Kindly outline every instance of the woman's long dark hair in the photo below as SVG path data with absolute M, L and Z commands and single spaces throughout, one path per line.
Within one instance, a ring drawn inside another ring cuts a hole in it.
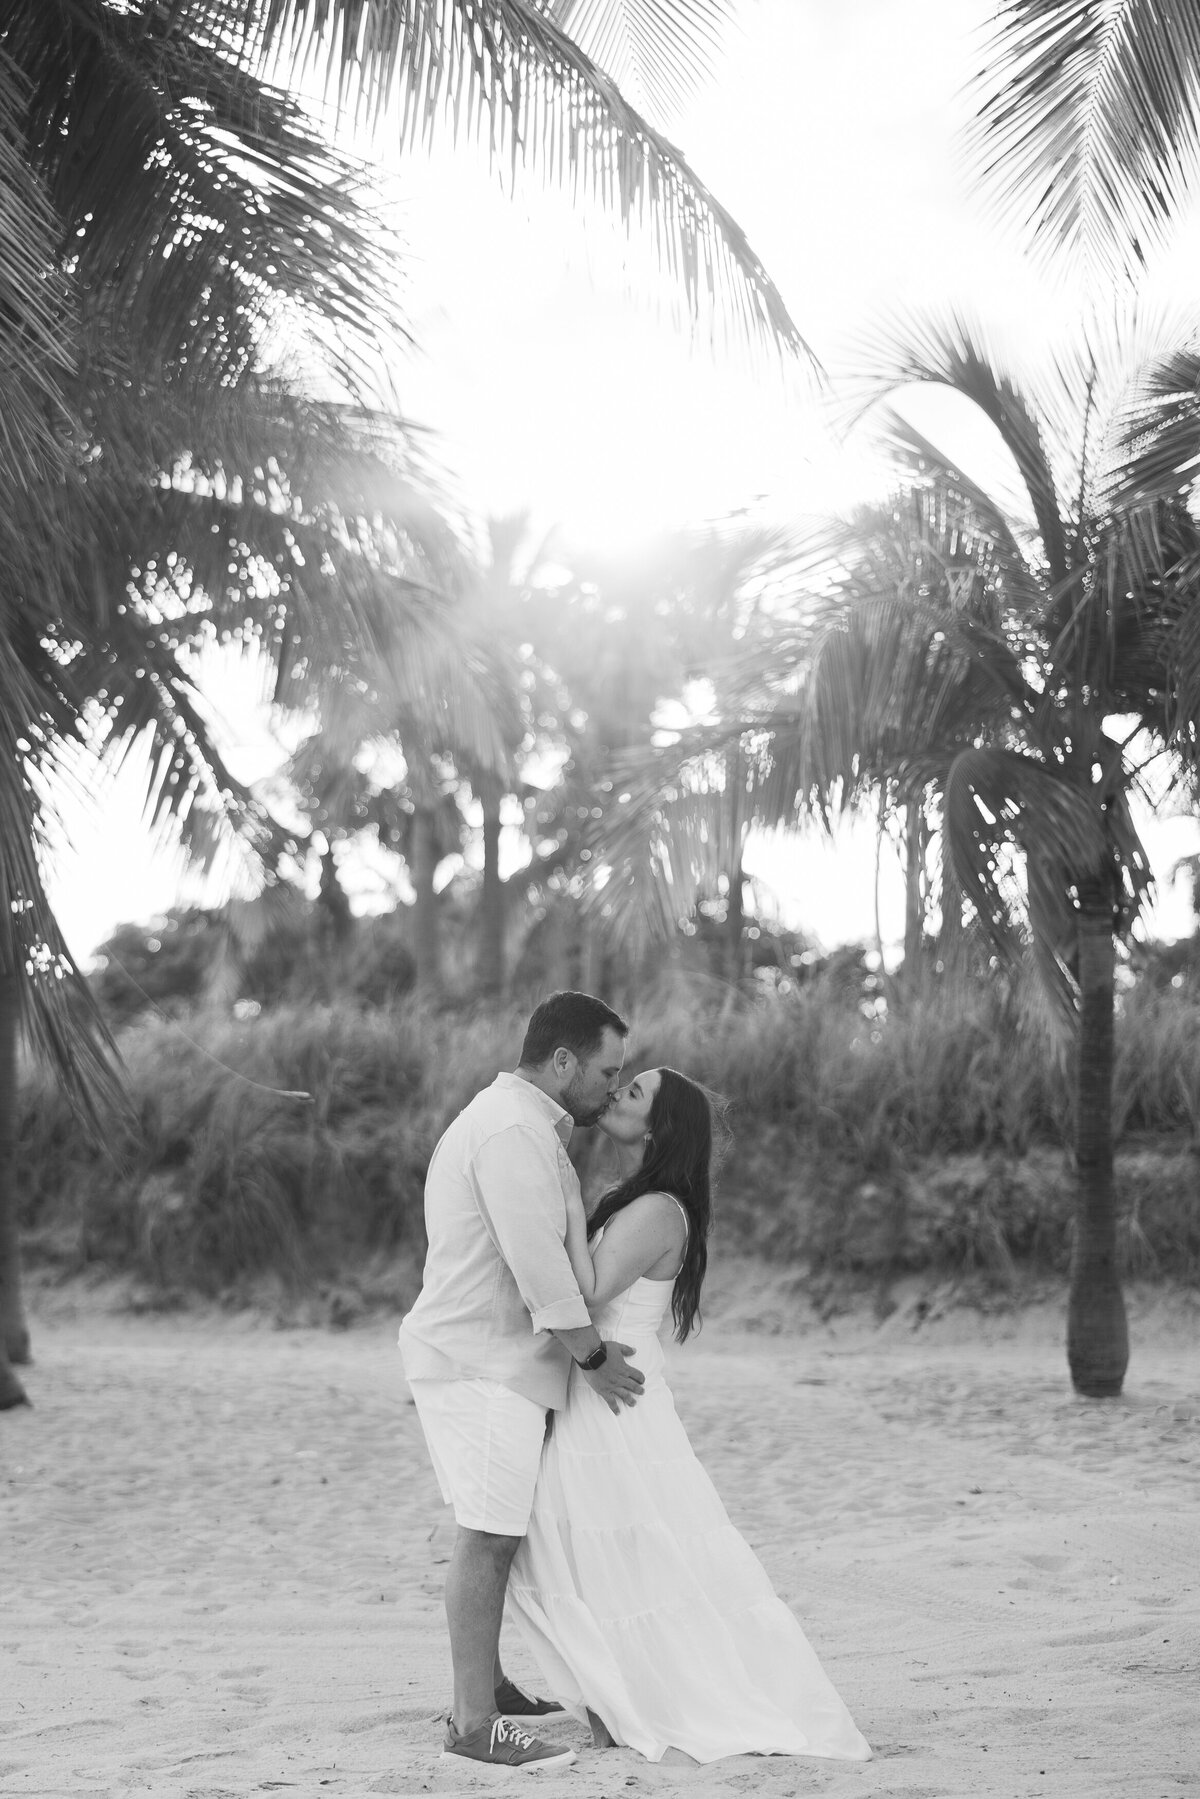
M 650 1136 L 641 1166 L 616 1188 L 605 1194 L 589 1221 L 590 1235 L 635 1199 L 648 1192 L 666 1192 L 678 1198 L 688 1214 L 688 1233 L 683 1262 L 673 1285 L 672 1305 L 676 1339 L 682 1343 L 699 1320 L 699 1300 L 707 1265 L 707 1239 L 711 1225 L 711 1192 L 713 1149 L 713 1108 L 709 1097 L 701 1087 L 677 1071 L 665 1066 L 647 1118 Z

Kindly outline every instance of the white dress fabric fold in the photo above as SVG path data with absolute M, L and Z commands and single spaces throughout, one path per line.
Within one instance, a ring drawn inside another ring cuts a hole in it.
M 565 1408 L 557 1412 L 543 1455 L 529 1529 L 511 1568 L 507 1615 L 536 1660 L 547 1688 L 582 1721 L 590 1707 L 617 1741 L 656 1762 L 672 1747 L 703 1763 L 749 1752 L 866 1760 L 871 1752 L 788 1607 L 777 1597 L 758 1558 L 731 1523 L 714 1486 L 690 1446 L 667 1383 L 660 1332 L 668 1315 L 673 1281 L 643 1278 L 595 1314 L 602 1336 L 632 1345 L 646 1384 L 638 1403 L 615 1416 L 573 1369 Z

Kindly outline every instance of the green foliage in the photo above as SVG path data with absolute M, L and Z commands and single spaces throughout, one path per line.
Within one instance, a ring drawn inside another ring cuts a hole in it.
M 177 908 L 145 925 L 125 924 L 100 947 L 90 984 L 107 1018 L 122 1025 L 151 1010 L 172 1015 L 210 1001 L 243 1001 L 243 1011 L 329 1000 L 339 995 L 368 1008 L 392 1003 L 415 986 L 415 964 L 403 911 L 352 922 L 349 938 L 340 939 L 327 907 L 298 898 L 267 929 L 238 929 L 247 908 L 234 905 L 211 909 Z
M 21 1130 L 24 1217 L 49 1227 L 58 1254 L 77 1266 L 96 1260 L 132 1271 L 153 1284 L 216 1292 L 271 1270 L 291 1280 L 405 1244 L 419 1247 L 421 1191 L 425 1165 L 444 1118 L 439 1096 L 424 1091 L 428 1035 L 418 1014 L 310 1006 L 278 1009 L 243 1023 L 206 1011 L 188 1016 L 184 1025 L 154 1017 L 133 1025 L 121 1042 L 138 1111 L 137 1129 L 107 1157 L 88 1149 L 52 1082 L 41 1080 L 27 1096 Z
M 671 1061 L 727 1098 L 736 1114 L 762 1125 L 783 1125 L 866 1172 L 901 1156 L 955 1153 L 982 1148 L 1019 1156 L 1034 1141 L 1058 1140 L 1064 1119 L 1065 1085 L 1051 1042 L 1039 1039 L 1037 1016 L 1003 988 L 954 984 L 888 1014 L 882 999 L 870 1001 L 839 963 L 794 991 L 768 991 L 730 1003 L 728 990 L 713 986 L 712 1018 L 692 990 L 681 989 L 648 1010 L 656 1023 L 638 1032 L 632 1052 L 640 1062 Z
M 89 1145 L 51 1081 L 34 1079 L 24 1095 L 20 1134 L 21 1210 L 31 1255 L 74 1272 L 95 1265 L 132 1276 L 151 1294 L 246 1292 L 267 1277 L 297 1293 L 386 1265 L 383 1293 L 395 1305 L 412 1296 L 423 1252 L 422 1185 L 429 1153 L 448 1120 L 501 1068 L 516 1064 L 526 1009 L 432 1010 L 408 999 L 387 1006 L 288 1004 L 241 1021 L 204 1009 L 171 1020 L 143 1017 L 121 1039 L 138 1113 L 137 1129 L 106 1156 Z M 915 1270 L 972 1274 L 1004 1286 L 1017 1265 L 1064 1269 L 1070 1242 L 1070 1073 L 1017 996 L 992 983 L 943 989 L 888 1015 L 833 971 L 798 989 L 739 997 L 708 979 L 667 985 L 630 1007 L 629 1069 L 666 1063 L 690 1073 L 725 1099 L 734 1140 L 719 1181 L 718 1246 L 874 1281 Z M 1126 1135 L 1117 1170 L 1122 1252 L 1129 1270 L 1200 1280 L 1200 1200 L 1193 1146 L 1200 1098 L 1200 1003 L 1187 991 L 1129 994 L 1118 1019 L 1117 1115 Z M 581 1173 L 593 1192 L 610 1178 L 607 1142 L 593 1131 L 580 1144 Z

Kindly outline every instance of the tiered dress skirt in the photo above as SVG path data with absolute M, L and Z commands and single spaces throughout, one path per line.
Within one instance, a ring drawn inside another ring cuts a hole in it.
M 614 1415 L 574 1370 L 568 1399 L 546 1444 L 530 1527 L 510 1574 L 508 1615 L 535 1658 L 549 1691 L 582 1720 L 588 1708 L 601 1718 L 615 1740 L 656 1762 L 672 1747 L 703 1763 L 747 1752 L 867 1760 L 871 1752 L 790 1610 L 776 1595 L 761 1563 L 732 1524 L 710 1479 L 693 1452 L 666 1382 L 660 1332 L 672 1284 L 643 1278 L 595 1318 L 603 1335 L 631 1345 L 647 1383 L 637 1404 Z

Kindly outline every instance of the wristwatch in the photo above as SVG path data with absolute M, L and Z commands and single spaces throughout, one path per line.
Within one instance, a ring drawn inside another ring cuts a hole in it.
M 598 1348 L 591 1353 L 587 1358 L 577 1361 L 577 1365 L 584 1371 L 594 1371 L 605 1364 L 607 1357 L 607 1346 L 602 1341 Z

